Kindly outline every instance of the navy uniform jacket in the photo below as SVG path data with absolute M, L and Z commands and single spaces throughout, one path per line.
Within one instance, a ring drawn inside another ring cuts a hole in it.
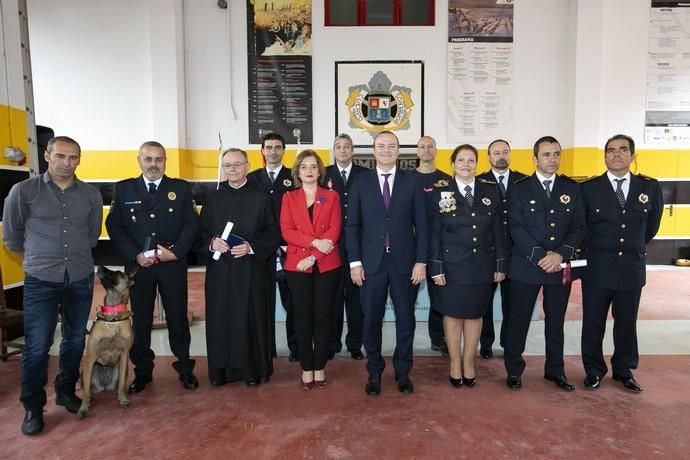
M 582 195 L 587 219 L 587 232 L 584 243 L 585 258 L 589 262 L 582 278 L 587 282 L 612 290 L 627 290 L 641 288 L 646 283 L 646 244 L 653 239 L 659 228 L 663 210 L 663 198 L 659 183 L 654 179 L 644 176 L 631 174 L 628 195 L 623 209 L 620 204 L 606 173 L 581 184 Z
M 431 199 L 431 252 L 429 270 L 431 276 L 444 274 L 448 284 L 461 285 L 492 283 L 495 272 L 507 273 L 508 251 L 500 215 L 500 205 L 495 182 L 476 178 L 472 207 L 464 198 L 464 191 L 460 191 L 454 179 L 437 183 Z M 452 194 L 451 204 L 444 206 L 441 200 L 443 192 Z
M 509 208 L 508 201 L 514 185 L 518 181 L 523 179 L 529 176 L 517 171 L 511 170 L 508 177 L 508 187 L 506 187 L 506 196 L 499 198 L 501 197 L 496 178 L 491 169 L 477 176 L 478 179 L 482 179 L 496 183 L 496 189 L 500 202 L 500 213 L 502 217 L 502 223 L 508 241 L 510 241 L 509 222 Z
M 535 173 L 513 184 L 509 199 L 509 227 L 512 240 L 512 252 L 509 277 L 526 283 L 537 284 L 562 284 L 562 272 L 547 273 L 536 265 L 550 250 L 559 253 L 565 261 L 572 259 L 585 234 L 585 215 L 579 186 L 576 182 L 564 175 L 553 175 L 555 181 L 552 185 L 551 198 L 548 200 L 543 187 Z
M 343 222 L 341 238 L 341 242 L 339 248 L 342 264 L 347 264 L 345 237 L 344 237 L 347 220 L 348 205 L 350 191 L 355 178 L 362 173 L 368 171 L 368 169 L 357 165 L 353 163 L 348 177 L 347 184 L 344 183 L 340 173 L 341 169 L 337 164 L 326 167 L 326 182 L 324 185 L 328 188 L 337 191 L 340 197 L 341 210 L 341 214 L 343 218 Z
M 398 273 L 406 275 L 411 274 L 414 263 L 427 263 L 429 238 L 424 194 L 414 174 L 397 168 L 393 183 L 391 200 L 388 211 L 384 207 L 382 194 L 376 170 L 368 170 L 356 177 L 352 186 L 348 203 L 348 218 L 346 226 L 346 237 L 348 258 L 348 262 L 361 261 L 366 273 L 376 273 L 383 258 L 385 246 L 385 235 L 388 234 L 394 264 Z
M 280 222 L 280 212 L 283 194 L 288 191 L 294 190 L 294 184 L 290 168 L 283 166 L 280 171 L 274 182 L 272 184 L 265 167 L 256 170 L 249 174 L 247 178 L 249 184 L 266 191 L 270 194 L 274 215 L 276 222 Z
M 175 245 L 170 249 L 180 261 L 184 261 L 195 241 L 199 227 L 199 220 L 196 211 L 190 184 L 183 180 L 163 177 L 155 194 L 151 195 L 148 191 L 142 176 L 118 182 L 115 187 L 115 194 L 105 223 L 110 239 L 117 250 L 125 257 L 127 262 L 133 261 L 139 253 L 143 251 L 146 238 L 150 237 L 153 244 L 168 243 Z

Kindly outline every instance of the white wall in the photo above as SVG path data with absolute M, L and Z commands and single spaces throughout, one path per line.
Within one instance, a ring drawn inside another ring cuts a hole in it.
M 244 0 L 230 1 L 228 10 L 222 10 L 211 0 L 125 0 L 115 2 L 108 0 L 28 0 L 34 70 L 37 121 L 78 137 L 87 149 L 134 149 L 142 140 L 161 135 L 165 144 L 196 149 L 217 149 L 220 130 L 225 146 L 247 146 L 247 54 L 246 5 Z M 566 147 L 600 145 L 613 132 L 626 131 L 642 141 L 649 0 L 517 0 L 515 7 L 514 79 L 514 131 L 506 134 L 515 147 L 529 148 L 537 137 L 548 133 L 558 137 Z M 323 1 L 313 0 L 313 94 L 314 144 L 317 148 L 329 148 L 334 134 L 334 64 L 335 60 L 412 59 L 425 61 L 425 132 L 437 138 L 440 147 L 450 147 L 446 140 L 446 65 L 447 0 L 436 0 L 436 27 L 398 27 L 324 28 Z M 167 7 L 176 13 L 161 14 Z M 162 29 L 166 40 L 157 40 Z

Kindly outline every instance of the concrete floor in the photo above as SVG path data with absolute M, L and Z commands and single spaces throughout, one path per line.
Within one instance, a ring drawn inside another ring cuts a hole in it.
M 23 411 L 18 400 L 20 359 L 14 356 L 0 365 L 0 458 L 339 458 L 530 458 L 687 458 L 690 447 L 690 318 L 690 270 L 651 267 L 644 292 L 638 325 L 641 360 L 635 375 L 646 391 L 638 395 L 625 392 L 620 384 L 607 377 L 601 389 L 593 393 L 582 389 L 584 375 L 579 356 L 581 310 L 579 288 L 575 286 L 566 324 L 566 373 L 578 389 L 573 393 L 565 393 L 543 379 L 543 321 L 533 321 L 527 345 L 527 366 L 521 391 L 511 391 L 504 386 L 505 373 L 501 357 L 477 361 L 477 387 L 455 389 L 447 383 L 447 360 L 429 349 L 426 323 L 418 323 L 415 341 L 415 364 L 411 375 L 417 389 L 413 395 L 400 395 L 394 384 L 390 362 L 384 374 L 382 395 L 369 398 L 362 389 L 366 380 L 365 365 L 342 354 L 327 365 L 329 385 L 325 389 L 306 392 L 299 387 L 300 365 L 287 362 L 283 323 L 277 325 L 279 352 L 272 381 L 253 390 L 240 383 L 217 388 L 208 385 L 203 321 L 197 321 L 192 328 L 192 354 L 198 359 L 196 372 L 202 385 L 196 391 L 183 390 L 171 365 L 165 330 L 153 331 L 153 341 L 157 356 L 154 382 L 144 392 L 130 397 L 135 407 L 126 411 L 118 407 L 113 392 L 96 395 L 89 418 L 80 422 L 55 403 L 51 384 L 47 389 L 49 402 L 45 408 L 46 432 L 32 439 L 20 434 Z M 198 311 L 203 274 L 190 274 L 190 304 Z M 395 327 L 388 323 L 384 328 L 384 354 L 392 354 Z M 49 382 L 56 373 L 57 358 L 51 358 Z M 609 326 L 606 353 L 611 351 Z

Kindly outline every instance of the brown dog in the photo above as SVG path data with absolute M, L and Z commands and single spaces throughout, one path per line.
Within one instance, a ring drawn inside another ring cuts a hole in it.
M 88 413 L 92 394 L 97 393 L 105 389 L 112 390 L 117 389 L 117 397 L 121 408 L 131 408 L 131 404 L 126 395 L 125 386 L 128 368 L 128 355 L 133 343 L 133 333 L 128 307 L 130 287 L 134 284 L 134 273 L 126 274 L 120 271 L 112 271 L 100 265 L 97 272 L 98 277 L 105 290 L 104 306 L 100 307 L 97 313 L 97 318 L 92 325 L 86 347 L 86 355 L 82 372 L 82 388 L 83 392 L 82 403 L 77 415 L 77 419 L 83 419 Z

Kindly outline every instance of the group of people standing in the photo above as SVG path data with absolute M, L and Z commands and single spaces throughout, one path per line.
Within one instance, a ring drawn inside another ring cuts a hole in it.
M 187 315 L 187 253 L 200 241 L 208 255 L 205 285 L 207 351 L 210 383 L 216 386 L 239 380 L 253 388 L 270 379 L 276 354 L 275 331 L 276 282 L 285 311 L 289 360 L 301 362 L 300 385 L 306 390 L 327 387 L 326 364 L 341 349 L 345 310 L 349 329 L 344 343 L 352 359 L 362 360 L 366 350 L 368 378 L 364 388 L 367 395 L 380 394 L 385 361 L 381 353 L 383 319 L 389 293 L 395 313 L 396 344 L 392 362 L 399 392 L 414 393 L 411 377 L 415 323 L 414 308 L 420 284 L 426 279 L 430 298 L 429 333 L 432 348 L 450 356 L 449 381 L 455 388 L 477 384 L 474 361 L 477 350 L 484 359 L 493 357 L 493 293 L 501 286 L 503 318 L 500 334 L 509 388 L 520 388 L 525 362 L 522 356 L 538 292 L 543 292 L 546 344 L 545 378 L 568 392 L 576 389 L 566 378 L 563 360 L 563 325 L 573 277 L 582 276 L 583 304 L 582 356 L 588 389 L 597 389 L 608 370 L 601 350 L 609 307 L 614 311 L 613 378 L 635 393 L 643 390 L 632 374 L 638 363 L 636 320 L 645 273 L 645 246 L 658 231 L 664 203 L 658 181 L 629 171 L 636 149 L 631 137 L 618 134 L 607 141 L 604 151 L 607 173 L 579 184 L 558 172 L 562 147 L 552 136 L 541 137 L 533 146 L 534 175 L 526 176 L 510 169 L 510 145 L 499 138 L 487 147 L 491 170 L 477 176 L 478 150 L 469 143 L 456 147 L 451 156 L 452 177 L 435 169 L 436 143 L 432 137 L 422 136 L 417 147 L 419 169 L 407 172 L 396 167 L 401 145 L 393 132 L 382 131 L 373 138 L 374 169 L 354 165 L 352 139 L 342 133 L 333 142 L 334 164 L 326 168 L 316 151 L 300 151 L 292 169 L 282 166 L 285 144 L 280 134 L 266 134 L 261 145 L 265 166 L 251 173 L 246 151 L 233 148 L 222 153 L 219 166 L 222 179 L 197 216 L 190 184 L 165 176 L 166 152 L 162 145 L 151 140 L 140 147 L 137 159 L 143 175 L 117 183 L 106 227 L 116 249 L 126 258 L 126 270 L 138 269 L 131 295 L 135 338 L 130 355 L 136 373 L 128 392 L 141 392 L 152 380 L 154 361 L 150 338 L 156 291 L 160 293 L 166 316 L 171 350 L 178 359 L 173 364 L 185 389 L 197 388 Z M 3 240 L 7 248 L 24 256 L 26 346 L 22 359 L 22 399 L 26 412 L 21 431 L 30 436 L 43 430 L 42 408 L 46 404 L 47 360 L 60 304 L 63 319 L 60 370 L 56 383 L 56 403 L 76 413 L 82 401 L 74 394 L 93 288 L 92 249 L 98 241 L 103 203 L 96 188 L 75 178 L 81 150 L 75 140 L 63 136 L 52 139 L 45 153 L 49 171 L 15 185 L 4 203 Z M 578 253 L 588 264 L 581 274 L 569 266 Z

